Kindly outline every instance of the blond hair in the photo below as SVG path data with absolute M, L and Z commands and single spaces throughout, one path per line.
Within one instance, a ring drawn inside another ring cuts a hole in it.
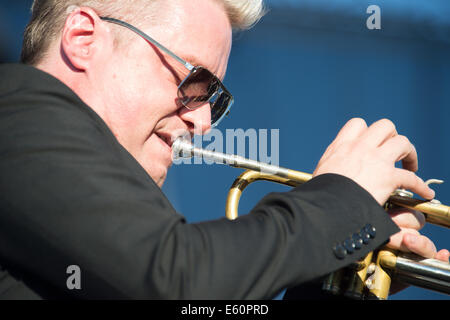
M 82 6 L 90 7 L 96 11 L 99 15 L 114 17 L 120 19 L 137 21 L 136 20 L 154 21 L 157 17 L 157 13 L 156 6 L 166 1 L 148 0 L 114 0 L 110 1 L 94 0 L 34 0 L 31 9 L 31 18 L 25 30 L 24 35 L 21 57 L 21 61 L 26 64 L 35 65 L 43 59 L 51 43 L 58 37 L 62 30 L 66 19 L 72 8 Z M 231 25 L 234 30 L 243 30 L 251 28 L 265 13 L 265 9 L 263 4 L 263 0 L 214 0 L 222 4 L 228 16 Z M 146 7 L 146 11 L 141 9 Z

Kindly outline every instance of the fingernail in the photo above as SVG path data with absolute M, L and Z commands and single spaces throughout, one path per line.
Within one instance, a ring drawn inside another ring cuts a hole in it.
M 429 188 L 431 196 L 430 195 L 430 199 L 434 199 L 435 195 L 435 191 L 433 189 Z

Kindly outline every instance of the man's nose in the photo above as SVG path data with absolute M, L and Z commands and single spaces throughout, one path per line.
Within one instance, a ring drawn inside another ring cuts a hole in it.
M 180 118 L 184 121 L 191 124 L 189 127 L 194 131 L 190 133 L 198 135 L 203 135 L 207 133 L 211 128 L 211 108 L 209 103 L 207 103 L 193 110 L 188 109 L 184 107 L 180 109 L 179 114 Z

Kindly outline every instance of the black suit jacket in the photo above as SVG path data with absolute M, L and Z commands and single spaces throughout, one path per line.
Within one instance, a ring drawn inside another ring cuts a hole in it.
M 282 290 L 323 276 L 358 259 L 387 241 L 398 229 L 385 212 L 367 192 L 348 178 L 331 174 L 319 176 L 290 192 L 269 194 L 260 201 L 250 213 L 232 221 L 224 219 L 188 225 L 182 215 L 176 212 L 160 189 L 138 163 L 119 143 L 101 118 L 65 85 L 55 78 L 35 68 L 23 65 L 2 65 L 0 69 L 0 298 L 61 298 L 112 299 L 183 298 L 198 299 L 255 299 L 272 298 Z M 367 244 L 350 255 L 333 250 L 348 237 L 364 228 L 368 223 L 377 229 L 377 235 Z M 81 271 L 81 290 L 67 288 L 67 267 L 77 265 Z

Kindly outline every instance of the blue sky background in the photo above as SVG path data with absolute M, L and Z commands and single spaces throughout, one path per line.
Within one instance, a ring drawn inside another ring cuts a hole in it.
M 450 204 L 450 133 L 448 129 L 450 113 L 450 4 L 447 0 L 332 1 L 320 0 L 267 1 L 270 11 L 253 29 L 235 36 L 225 83 L 235 97 L 235 103 L 228 118 L 222 122 L 218 129 L 279 129 L 279 165 L 311 173 L 325 149 L 348 119 L 361 116 L 369 124 L 381 118 L 388 118 L 395 122 L 398 132 L 409 137 L 416 147 L 419 155 L 419 174 L 423 179 L 440 178 L 449 182 L 435 187 L 437 198 L 446 204 Z M 174 165 L 163 189 L 178 211 L 184 214 L 189 222 L 208 220 L 222 217 L 228 188 L 239 172 L 235 169 L 217 165 Z M 17 61 L 20 52 L 22 32 L 29 17 L 29 8 L 32 1 L 12 1 L 0 0 L 0 62 Z M 288 190 L 286 187 L 261 182 L 250 186 L 241 202 L 240 212 L 246 213 L 264 195 L 272 191 Z M 418 288 L 411 287 L 389 299 L 449 299 L 449 296 Z M 434 240 L 438 248 L 450 248 L 448 229 L 427 224 L 422 232 Z M 381 7 L 381 30 L 366 29 L 367 7 L 373 4 Z

